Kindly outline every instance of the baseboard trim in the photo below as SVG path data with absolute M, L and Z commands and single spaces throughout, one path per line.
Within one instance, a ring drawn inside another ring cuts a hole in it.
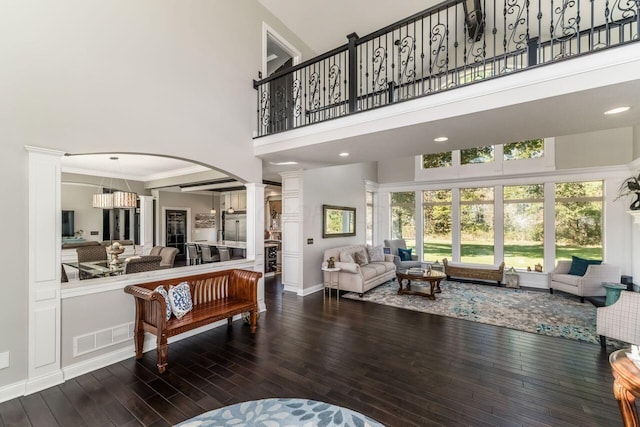
M 64 382 L 64 377 L 63 372 L 60 368 L 48 374 L 36 377 L 31 379 L 27 379 L 25 386 L 24 393 L 26 395 L 41 391 L 48 388 L 58 385 Z
M 65 381 L 85 374 L 105 367 L 106 366 L 122 361 L 135 355 L 134 345 L 132 344 L 125 347 L 105 354 L 70 365 L 63 368 L 64 378 Z
M 26 386 L 26 381 L 19 381 L 21 382 L 14 383 L 0 388 L 0 403 L 5 402 L 9 400 L 23 396 L 25 394 Z
M 302 291 L 301 296 L 305 297 L 314 293 L 322 291 L 324 289 L 324 285 L 322 284 L 318 284 L 311 287 L 305 288 Z

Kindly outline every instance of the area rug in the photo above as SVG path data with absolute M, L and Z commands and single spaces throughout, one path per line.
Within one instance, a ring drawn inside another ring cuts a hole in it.
M 328 426 L 377 427 L 384 427 L 383 425 L 366 416 L 349 409 L 313 400 L 289 398 L 271 398 L 240 403 L 210 411 L 176 425 L 183 427 L 228 426 L 276 427 L 283 426 L 318 427 Z
M 596 330 L 596 308 L 590 302 L 580 303 L 579 298 L 572 295 L 558 293 L 552 294 L 545 292 L 448 281 L 441 281 L 442 293 L 437 293 L 435 301 L 416 295 L 397 295 L 398 283 L 393 281 L 381 285 L 364 294 L 362 298 L 356 293 L 343 294 L 344 298 L 366 301 L 406 309 L 478 322 L 534 333 L 583 341 L 596 344 L 600 342 Z M 607 339 L 607 345 L 622 348 L 622 343 Z

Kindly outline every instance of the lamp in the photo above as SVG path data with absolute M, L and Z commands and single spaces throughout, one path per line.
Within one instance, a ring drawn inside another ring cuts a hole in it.
M 214 206 L 214 195 L 212 191 L 212 207 L 210 211 L 211 216 L 216 214 L 216 210 Z
M 131 191 L 128 181 L 124 178 L 128 191 L 121 191 L 119 190 L 106 193 L 93 194 L 93 202 L 92 204 L 94 208 L 108 209 L 117 208 L 128 209 L 137 207 L 137 194 Z M 110 160 L 118 161 L 118 157 L 110 157 Z M 102 181 L 101 186 L 102 188 Z
M 230 206 L 227 212 L 230 214 L 233 214 L 235 211 L 232 206 Z
M 463 4 L 465 24 L 468 32 L 468 38 L 477 42 L 482 38 L 484 27 L 483 15 L 480 0 L 465 0 L 461 3 Z

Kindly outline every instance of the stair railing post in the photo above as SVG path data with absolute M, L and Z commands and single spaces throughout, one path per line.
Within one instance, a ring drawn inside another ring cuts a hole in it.
M 529 67 L 533 66 L 537 64 L 538 50 L 538 45 L 539 37 L 533 37 L 528 40 L 527 44 L 528 58 L 528 62 L 527 67 Z
M 348 73 L 349 91 L 349 114 L 355 113 L 358 109 L 357 98 L 357 90 L 358 86 L 357 77 L 357 53 L 356 42 L 359 37 L 355 32 L 347 35 L 348 41 L 348 47 L 349 69 Z

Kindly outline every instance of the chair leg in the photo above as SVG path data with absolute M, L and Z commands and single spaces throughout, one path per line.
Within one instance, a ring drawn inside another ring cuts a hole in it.
M 600 335 L 599 338 L 600 342 L 600 346 L 603 348 L 606 348 L 606 337 L 604 335 Z
M 168 351 L 168 346 L 167 339 L 166 335 L 161 335 L 157 337 L 157 365 L 159 373 L 161 374 L 165 372 L 167 367 Z
M 549 288 L 550 295 L 551 294 L 555 293 L 553 292 L 553 288 Z
M 257 329 L 257 322 L 258 314 L 257 310 L 252 310 L 250 313 L 250 333 L 255 333 Z
M 585 302 L 584 297 L 580 297 L 580 302 L 583 303 Z

